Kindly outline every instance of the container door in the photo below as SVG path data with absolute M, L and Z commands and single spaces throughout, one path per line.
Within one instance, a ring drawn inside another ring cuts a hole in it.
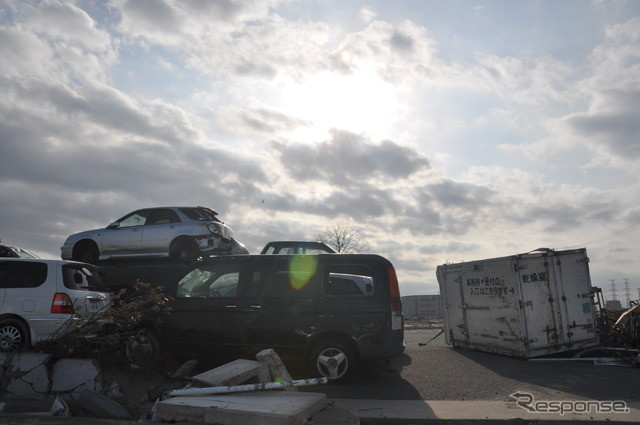
M 560 252 L 554 262 L 555 273 L 558 283 L 557 287 L 561 317 L 561 329 L 565 345 L 571 346 L 576 343 L 587 342 L 597 343 L 597 334 L 595 330 L 595 321 L 593 301 L 591 295 L 591 285 L 587 254 L 585 249 L 571 251 Z
M 462 308 L 462 274 L 461 266 L 456 264 L 446 265 L 437 267 L 437 278 L 439 283 L 441 295 L 443 321 L 445 326 L 445 334 L 446 342 L 454 346 L 466 346 L 468 343 L 468 337 L 466 315 L 466 310 Z
M 558 312 L 558 299 L 555 289 L 557 280 L 553 263 L 553 257 L 537 254 L 519 256 L 517 264 L 518 276 L 522 294 L 522 307 L 526 324 L 526 343 L 528 352 L 536 352 L 540 354 L 555 352 L 562 341 L 562 332 Z
M 473 262 L 462 276 L 462 287 L 463 307 L 466 312 L 466 318 L 469 341 L 472 347 L 477 347 L 487 351 L 519 356 L 523 355 L 523 329 L 519 306 L 517 283 L 514 278 L 513 260 L 509 257 L 500 259 Z

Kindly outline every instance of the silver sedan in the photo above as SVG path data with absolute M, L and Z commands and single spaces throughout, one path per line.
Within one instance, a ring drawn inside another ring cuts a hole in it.
M 189 263 L 202 254 L 247 254 L 248 252 L 243 245 L 235 240 L 233 230 L 217 219 L 217 213 L 209 208 L 199 206 L 197 207 L 160 207 L 137 210 L 128 214 L 104 228 L 81 232 L 69 236 L 61 248 L 61 258 L 91 263 L 103 260 L 123 258 L 173 257 Z

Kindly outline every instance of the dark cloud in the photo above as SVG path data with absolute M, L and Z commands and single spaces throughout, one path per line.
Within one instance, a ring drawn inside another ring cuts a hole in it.
M 167 2 L 163 0 L 129 0 L 122 5 L 122 13 L 127 15 L 127 18 L 133 22 L 141 29 L 146 29 L 155 30 L 162 29 L 163 33 L 181 32 L 180 20 L 175 9 Z
M 331 140 L 312 144 L 272 142 L 272 146 L 279 157 L 281 163 L 288 173 L 296 180 L 311 180 L 315 179 L 324 180 L 343 186 L 348 186 L 353 181 L 363 181 L 381 178 L 404 179 L 421 170 L 430 168 L 429 160 L 417 151 L 388 140 L 378 144 L 372 143 L 362 136 L 348 132 L 333 129 Z
M 206 16 L 212 19 L 223 21 L 226 21 L 235 19 L 244 7 L 251 6 L 245 2 L 238 2 L 230 0 L 180 0 L 181 2 L 190 13 L 196 16 Z
M 607 90 L 598 93 L 598 96 L 602 111 L 573 115 L 567 119 L 571 128 L 584 138 L 587 143 L 595 142 L 604 145 L 615 155 L 629 159 L 635 159 L 640 158 L 640 116 L 637 111 L 640 110 L 640 90 Z
M 257 110 L 247 110 L 242 117 L 243 122 L 254 131 L 264 133 L 274 133 L 285 130 L 292 130 L 301 126 L 311 126 L 310 122 L 292 117 L 278 112 L 264 109 L 259 109 Z
M 415 42 L 413 38 L 409 36 L 403 34 L 397 31 L 395 31 L 391 36 L 389 42 L 393 50 L 399 51 L 405 53 L 410 53 L 413 51 Z
M 446 179 L 438 183 L 429 185 L 425 188 L 432 196 L 435 201 L 446 208 L 452 207 L 472 211 L 477 211 L 487 207 L 492 198 L 496 193 L 492 190 L 485 187 L 467 183 L 461 183 Z

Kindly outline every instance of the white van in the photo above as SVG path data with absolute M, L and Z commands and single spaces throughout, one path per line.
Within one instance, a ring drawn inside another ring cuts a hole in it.
M 16 258 L 0 258 L 0 352 L 12 352 L 25 349 L 39 342 L 65 335 L 95 316 L 105 311 L 110 305 L 110 294 L 98 291 L 102 284 L 96 268 L 88 264 L 70 261 Z

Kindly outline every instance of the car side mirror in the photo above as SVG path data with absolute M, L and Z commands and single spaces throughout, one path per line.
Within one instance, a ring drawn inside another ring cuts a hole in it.
M 120 223 L 118 221 L 114 221 L 116 222 L 113 222 L 107 226 L 107 229 L 111 229 L 116 228 L 118 227 Z

